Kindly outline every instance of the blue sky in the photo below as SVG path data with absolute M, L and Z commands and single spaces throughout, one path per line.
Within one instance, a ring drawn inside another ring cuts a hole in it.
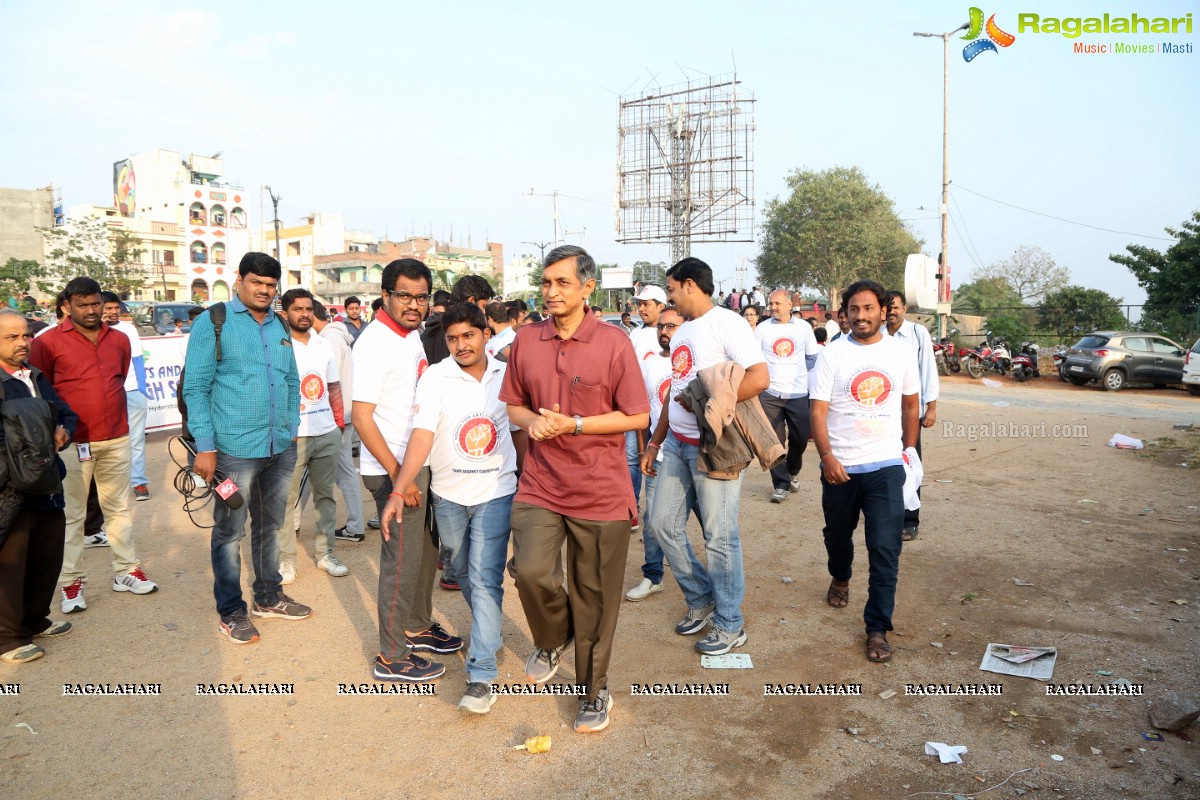
M 744 86 L 756 93 L 756 197 L 759 207 L 782 191 L 789 170 L 857 164 L 890 195 L 932 255 L 938 251 L 943 50 L 938 40 L 913 38 L 912 31 L 947 31 L 966 21 L 968 3 L 614 2 L 575 5 L 543 2 L 377 3 L 48 3 L 0 1 L 0 144 L 0 186 L 60 186 L 67 204 L 110 201 L 112 161 L 157 147 L 207 154 L 223 150 L 227 177 L 253 190 L 268 183 L 284 198 L 280 216 L 288 223 L 315 209 L 342 212 L 351 226 L 396 239 L 413 232 L 504 242 L 506 256 L 534 250 L 521 242 L 552 239 L 550 200 L 521 193 L 559 191 L 561 224 L 568 231 L 587 231 L 587 245 L 600 261 L 668 260 L 669 248 L 615 244 L 614 211 L 617 95 L 736 69 Z M 1075 1 L 980 6 L 1018 40 L 1010 47 L 964 63 L 959 42 L 951 40 L 950 115 L 951 226 L 950 251 L 955 284 L 1021 245 L 1040 246 L 1071 270 L 1073 281 L 1139 303 L 1144 296 L 1128 272 L 1106 258 L 1132 241 L 1163 248 L 1170 242 L 1074 226 L 1006 207 L 978 195 L 1099 227 L 1159 237 L 1200 207 L 1200 55 L 1078 56 L 1062 35 L 1017 33 L 1017 12 L 1063 17 L 1115 15 L 1180 16 L 1196 10 L 1193 35 L 1084 36 L 1078 41 L 1189 42 L 1200 51 L 1200 11 L 1195 3 L 1137 0 L 1124 4 Z M 696 246 L 720 278 L 731 278 L 743 257 L 750 264 L 756 244 Z

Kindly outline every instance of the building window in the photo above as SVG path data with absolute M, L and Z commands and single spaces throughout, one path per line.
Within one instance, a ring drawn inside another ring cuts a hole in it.
M 205 281 L 201 279 L 196 279 L 191 286 L 192 302 L 199 304 L 206 303 L 210 300 L 208 287 Z
M 227 225 L 225 208 L 221 205 L 214 205 L 211 209 L 211 218 L 212 226 L 217 227 L 226 227 Z
M 231 220 L 231 226 L 235 229 L 242 229 L 246 228 L 246 213 L 241 207 L 234 207 L 231 212 L 230 218 Z
M 189 224 L 203 226 L 208 226 L 208 218 L 207 211 L 201 202 L 196 202 L 191 205 L 189 213 Z
M 218 265 L 222 265 L 226 264 L 226 247 L 223 243 L 219 242 L 212 245 L 212 263 Z
M 206 245 L 201 241 L 196 240 L 190 245 L 191 262 L 203 264 L 208 262 L 208 250 Z
M 289 257 L 294 256 L 299 257 L 301 253 L 301 246 L 299 241 L 287 242 L 287 253 Z
M 213 284 L 212 291 L 212 297 L 213 301 L 218 302 L 228 301 L 230 298 L 230 293 L 229 286 L 223 281 L 218 280 Z

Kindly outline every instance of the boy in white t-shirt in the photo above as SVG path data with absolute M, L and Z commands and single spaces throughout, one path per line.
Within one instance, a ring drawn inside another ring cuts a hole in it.
M 381 277 L 382 305 L 353 347 L 353 422 L 362 443 L 360 466 L 364 486 L 372 493 L 380 515 L 391 494 L 413 428 L 418 380 L 429 364 L 418 330 L 430 305 L 432 277 L 428 266 L 408 257 L 387 264 Z M 449 633 L 432 620 L 432 591 L 438 553 L 427 523 L 425 499 L 416 507 L 404 509 L 401 519 L 382 527 L 378 597 L 380 651 L 374 660 L 373 675 L 377 680 L 418 682 L 434 680 L 446 672 L 443 664 L 425 659 L 416 652 L 452 653 L 462 649 L 462 639 Z M 422 493 L 428 487 L 429 469 L 422 468 L 414 481 Z
M 851 325 L 851 334 L 827 345 L 818 357 L 810 392 L 813 439 L 821 459 L 825 542 L 832 581 L 825 600 L 835 608 L 847 607 L 853 557 L 853 534 L 862 513 L 869 564 L 868 595 L 863 615 L 867 634 L 866 655 L 873 662 L 889 661 L 892 651 L 885 634 L 891 630 L 904 515 L 903 492 L 906 459 L 916 457 L 913 448 L 917 436 L 919 377 L 913 349 L 882 332 L 890 293 L 874 281 L 858 281 L 844 291 L 841 299 Z
M 648 355 L 641 362 L 642 375 L 650 405 L 650 431 L 655 430 L 670 393 L 672 374 L 670 354 L 670 343 L 676 331 L 683 323 L 683 317 L 673 308 L 668 307 L 655 311 L 657 340 L 659 351 Z M 661 591 L 664 572 L 664 559 L 661 545 L 650 520 L 655 494 L 656 475 L 645 475 L 644 480 L 646 507 L 642 535 L 646 560 L 642 566 L 643 580 L 624 595 L 627 600 L 637 602 Z M 658 449 L 656 463 L 661 465 L 662 455 Z
M 810 436 L 809 391 L 809 371 L 815 364 L 820 349 L 809 323 L 791 314 L 791 295 L 787 290 L 778 289 L 769 296 L 770 317 L 755 328 L 755 335 L 766 361 L 771 383 L 758 398 L 779 440 L 787 449 L 787 457 L 771 469 L 773 491 L 770 500 L 777 503 L 785 501 L 790 491 L 798 490 L 802 458 Z
M 333 577 L 346 576 L 349 570 L 334 554 L 336 515 L 334 486 L 341 445 L 341 432 L 344 425 L 344 411 L 339 372 L 331 345 L 322 337 L 314 333 L 314 298 L 307 289 L 297 288 L 284 292 L 281 301 L 291 332 L 292 348 L 299 376 L 300 410 L 296 464 L 285 510 L 288 517 L 278 533 L 281 583 L 287 585 L 295 581 L 297 553 L 298 501 L 306 472 L 317 514 L 314 542 L 317 566 Z
M 418 409 L 395 488 L 380 516 L 383 527 L 403 513 L 404 506 L 420 506 L 422 491 L 413 483 L 428 459 L 432 475 L 428 489 L 443 547 L 448 547 L 453 569 L 472 614 L 470 649 L 466 663 L 468 684 L 458 708 L 485 715 L 497 699 L 491 688 L 498 675 L 496 655 L 502 646 L 501 634 L 504 566 L 507 557 L 513 497 L 517 488 L 516 457 L 506 403 L 498 399 L 506 365 L 485 353 L 491 333 L 484 313 L 472 302 L 451 305 L 442 317 L 442 328 L 452 357 L 430 367 L 419 382 L 416 399 Z
M 712 302 L 713 284 L 711 268 L 701 260 L 689 256 L 667 271 L 668 294 L 676 309 L 686 320 L 672 338 L 672 383 L 666 412 L 662 414 L 641 461 L 643 475 L 657 475 L 654 501 L 648 516 L 687 603 L 687 613 L 674 630 L 681 635 L 695 635 L 713 623 L 711 632 L 695 644 L 700 653 L 718 656 L 746 642 L 741 607 L 744 595 L 744 576 L 738 517 L 743 474 L 732 480 L 712 479 L 698 464 L 700 434 L 696 415 L 675 401 L 699 371 L 730 360 L 746 369 L 738 390 L 738 402 L 758 396 L 770 384 L 767 368 L 751 329 L 739 315 Z M 695 511 L 703 530 L 708 567 L 702 566 L 689 546 L 686 529 L 687 515 Z M 661 467 L 654 461 L 660 450 L 664 458 Z

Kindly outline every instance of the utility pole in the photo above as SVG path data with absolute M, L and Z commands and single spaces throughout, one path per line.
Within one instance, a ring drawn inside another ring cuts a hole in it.
M 554 231 L 554 246 L 557 247 L 561 243 L 559 228 L 558 198 L 559 194 L 556 188 L 551 194 L 535 192 L 531 187 L 529 192 L 522 193 L 528 196 L 553 197 L 552 215 Z
M 553 243 L 547 242 L 537 242 L 525 241 L 521 243 L 530 245 L 539 249 L 540 253 L 540 261 L 544 262 L 546 248 Z
M 269 185 L 264 187 L 268 193 L 273 203 L 274 223 L 274 227 L 276 246 L 276 256 L 282 265 L 284 260 L 280 242 L 280 222 L 278 214 L 278 207 L 279 203 L 282 198 L 274 193 Z
M 955 29 L 941 34 L 918 32 L 913 33 L 914 37 L 933 38 L 941 38 L 943 42 L 943 140 L 942 167 L 942 191 L 940 208 L 941 220 L 941 251 L 939 256 L 937 277 L 938 283 L 937 297 L 939 304 L 948 301 L 947 280 L 950 270 L 948 255 L 948 187 L 949 183 L 948 170 L 948 43 L 950 36 L 969 28 L 968 22 Z M 939 340 L 944 336 L 944 319 L 941 313 L 935 311 L 936 317 L 937 336 Z

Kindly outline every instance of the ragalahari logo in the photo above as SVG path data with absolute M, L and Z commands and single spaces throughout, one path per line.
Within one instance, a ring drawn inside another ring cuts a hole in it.
M 999 28 L 995 21 L 995 15 L 988 17 L 985 26 L 983 11 L 977 7 L 971 7 L 969 11 L 969 20 L 967 33 L 960 38 L 971 42 L 964 48 L 963 55 L 965 61 L 969 62 L 982 53 L 987 51 L 998 52 L 997 47 L 1008 47 L 1014 43 L 1015 37 Z M 987 39 L 978 39 L 982 33 L 986 33 Z

